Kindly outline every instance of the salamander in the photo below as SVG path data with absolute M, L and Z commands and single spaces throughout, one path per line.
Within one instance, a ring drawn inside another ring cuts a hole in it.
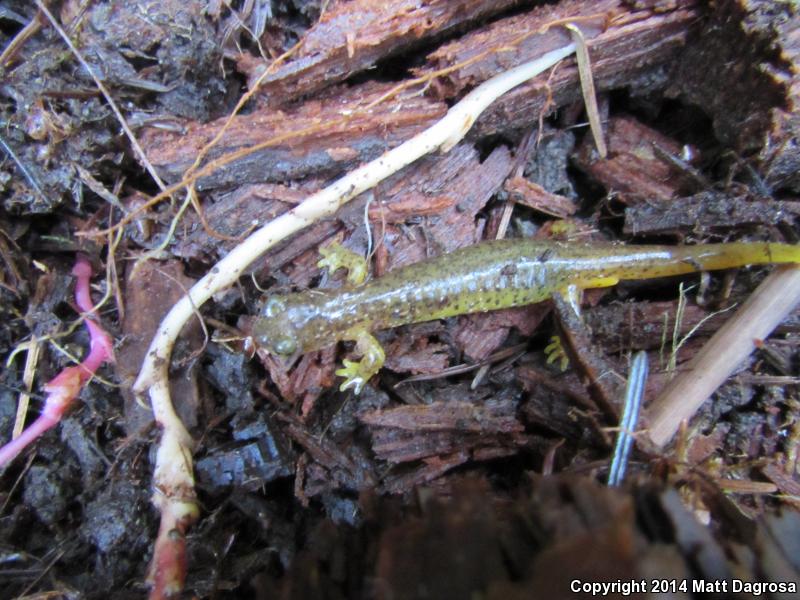
M 346 360 L 336 374 L 346 378 L 339 388 L 343 391 L 352 387 L 357 394 L 383 364 L 385 356 L 379 343 L 369 332 L 402 325 L 535 303 L 560 293 L 574 300 L 578 290 L 611 286 L 622 280 L 643 279 L 759 264 L 800 263 L 800 246 L 776 243 L 729 243 L 688 246 L 581 244 L 523 239 L 507 239 L 485 242 L 398 269 L 360 286 L 367 269 L 355 268 L 354 254 L 342 249 L 326 249 L 319 264 L 333 270 L 346 266 L 352 275 L 343 289 L 334 290 L 313 289 L 295 293 L 271 296 L 265 301 L 253 323 L 252 336 L 255 343 L 271 353 L 286 357 L 321 349 L 343 340 L 353 340 L 362 358 L 358 361 Z

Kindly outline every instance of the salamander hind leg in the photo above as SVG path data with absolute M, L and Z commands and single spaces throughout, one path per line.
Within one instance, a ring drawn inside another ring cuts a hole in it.
M 597 288 L 610 287 L 619 283 L 619 278 L 611 276 L 593 276 L 579 281 L 575 283 L 571 283 L 553 293 L 559 293 L 566 299 L 577 315 L 581 315 L 580 306 L 583 290 Z
M 343 392 L 352 387 L 357 396 L 367 381 L 380 370 L 385 360 L 385 353 L 379 342 L 365 329 L 357 329 L 349 332 L 345 339 L 356 341 L 356 349 L 363 357 L 358 361 L 343 360 L 343 368 L 335 371 L 336 375 L 346 378 L 339 388 Z
M 582 281 L 580 285 L 583 289 L 610 287 L 619 284 L 619 278 L 612 276 L 597 276 L 584 281 Z
M 561 371 L 564 372 L 569 365 L 569 358 L 563 346 L 562 339 L 557 335 L 550 337 L 551 343 L 545 347 L 544 351 L 547 358 L 546 363 L 550 364 L 558 360 L 559 362 Z
M 595 276 L 581 281 L 580 284 L 572 283 L 553 293 L 554 296 L 559 295 L 564 298 L 576 315 L 580 318 L 581 314 L 581 301 L 583 289 L 609 287 L 616 285 L 619 281 L 618 277 L 608 276 Z M 547 364 L 550 364 L 558 360 L 562 371 L 565 371 L 569 364 L 569 359 L 563 346 L 562 339 L 558 336 L 552 336 L 550 344 L 545 347 L 544 351 L 547 357 Z
M 348 282 L 354 285 L 359 285 L 365 281 L 368 273 L 368 266 L 366 260 L 361 256 L 337 243 L 333 243 L 329 245 L 320 248 L 319 251 L 323 258 L 318 261 L 317 266 L 320 268 L 328 268 L 331 275 L 340 268 L 344 268 L 348 271 L 347 278 Z

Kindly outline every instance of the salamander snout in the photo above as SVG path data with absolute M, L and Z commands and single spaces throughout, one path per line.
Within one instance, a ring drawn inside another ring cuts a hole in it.
M 252 334 L 254 340 L 257 345 L 267 349 L 272 355 L 291 356 L 298 350 L 298 343 L 294 331 L 294 327 L 287 312 L 285 300 L 279 296 L 273 296 L 268 299 L 264 305 L 259 316 L 254 319 Z

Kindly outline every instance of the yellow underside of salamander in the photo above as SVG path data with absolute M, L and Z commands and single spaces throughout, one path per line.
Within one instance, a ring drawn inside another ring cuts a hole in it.
M 333 271 L 342 266 L 350 271 L 349 286 L 339 290 L 313 290 L 269 297 L 253 324 L 253 337 L 256 343 L 274 354 L 287 356 L 323 348 L 342 340 L 354 340 L 363 358 L 357 362 L 349 361 L 336 373 L 345 377 L 341 390 L 351 387 L 358 393 L 369 378 L 379 370 L 384 360 L 383 350 L 370 332 L 374 330 L 466 314 L 530 304 L 547 299 L 557 292 L 571 297 L 575 290 L 611 286 L 622 280 L 643 279 L 756 264 L 800 263 L 800 246 L 772 243 L 737 243 L 671 247 L 661 246 L 590 245 L 512 239 L 486 242 L 399 269 L 362 285 L 356 283 L 368 271 L 359 265 L 357 256 L 338 247 L 325 249 L 321 265 Z

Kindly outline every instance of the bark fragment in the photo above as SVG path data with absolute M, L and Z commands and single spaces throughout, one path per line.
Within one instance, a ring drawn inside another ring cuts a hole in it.
M 743 154 L 758 150 L 770 185 L 798 189 L 798 153 L 791 148 L 792 140 L 797 140 L 797 87 L 792 74 L 796 70 L 798 47 L 796 31 L 800 25 L 796 7 L 790 2 L 773 2 L 769 0 L 729 0 L 720 4 L 704 25 L 695 42 L 687 47 L 677 65 L 674 78 L 666 93 L 701 107 L 713 120 L 714 130 L 719 140 Z
M 597 155 L 592 142 L 587 136 L 575 156 L 576 164 L 594 180 L 604 186 L 614 197 L 627 204 L 670 200 L 679 190 L 681 179 L 671 166 L 661 159 L 662 153 L 678 157 L 682 148 L 677 142 L 629 117 L 623 116 L 610 119 L 606 127 L 609 154 L 607 158 L 601 160 Z
M 587 309 L 583 314 L 586 324 L 592 332 L 593 340 L 608 353 L 635 351 L 640 349 L 655 350 L 665 344 L 664 353 L 668 354 L 671 350 L 672 341 L 676 326 L 675 321 L 677 301 L 653 302 L 617 303 Z M 700 322 L 710 313 L 694 304 L 688 304 L 683 310 L 677 332 L 678 340 L 700 325 L 693 335 L 708 336 L 719 327 L 719 322 L 713 318 L 709 319 L 701 326 Z
M 574 202 L 568 198 L 559 194 L 554 194 L 547 191 L 540 185 L 520 176 L 508 178 L 503 188 L 509 193 L 510 199 L 517 203 L 531 208 L 539 212 L 559 218 L 565 218 L 574 214 L 577 208 Z
M 305 34 L 302 47 L 274 73 L 265 78 L 260 89 L 271 105 L 281 104 L 345 79 L 372 66 L 379 60 L 399 54 L 452 31 L 463 24 L 468 24 L 497 13 L 519 2 L 519 0 L 436 0 L 421 3 L 416 0 L 357 0 L 336 4 L 331 10 L 325 13 L 318 23 Z M 238 67 L 247 74 L 250 88 L 265 69 L 264 61 L 243 57 Z
M 129 270 L 125 284 L 126 314 L 122 324 L 122 339 L 117 354 L 117 376 L 121 382 L 130 382 L 134 380 L 158 324 L 172 303 L 178 300 L 194 282 L 184 275 L 182 265 L 176 261 L 161 262 L 147 261 Z M 193 361 L 190 365 L 176 366 L 170 384 L 177 412 L 188 429 L 198 425 L 201 398 L 197 383 L 197 364 Z M 138 434 L 153 421 L 152 412 L 138 405 L 129 384 L 123 386 L 122 391 L 125 398 L 125 427 L 130 435 Z M 200 348 L 204 336 L 196 318 L 189 324 L 181 342 L 183 358 Z
M 538 29 L 558 19 L 574 19 L 587 39 L 592 62 L 592 72 L 598 92 L 627 87 L 638 93 L 665 84 L 665 70 L 686 42 L 700 16 L 694 2 L 678 3 L 670 10 L 660 12 L 652 9 L 630 10 L 622 0 L 568 0 L 552 5 L 541 6 L 529 12 L 500 20 L 441 47 L 429 56 L 429 66 L 415 72 L 420 75 L 473 58 L 481 52 L 511 44 L 516 37 Z M 480 117 L 469 136 L 479 137 L 530 127 L 554 107 L 569 105 L 582 99 L 577 68 L 572 63 L 559 65 L 549 76 L 540 76 L 506 94 Z M 520 45 L 510 47 L 504 52 L 494 53 L 441 77 L 434 88 L 438 97 L 448 98 L 459 97 L 467 90 L 502 70 L 523 62 L 570 41 L 569 35 L 562 27 L 553 27 L 544 34 L 532 36 Z
M 357 113 L 393 87 L 385 84 L 368 84 L 352 88 L 336 88 L 301 105 L 284 111 L 261 107 L 248 114 L 237 115 L 221 140 L 209 154 L 208 160 L 281 136 L 291 137 L 243 157 L 199 180 L 197 188 L 202 190 L 246 183 L 285 182 L 312 176 L 317 177 L 333 175 L 370 160 L 418 133 L 442 116 L 446 110 L 444 104 L 416 95 L 407 94 L 388 102 L 383 102 L 362 113 Z M 144 130 L 140 141 L 151 162 L 167 181 L 176 182 L 193 162 L 200 149 L 213 139 L 228 118 L 224 118 L 205 124 L 194 122 L 185 123 L 183 132 L 177 133 L 151 128 Z M 354 113 L 352 118 L 342 121 L 343 117 Z M 306 131 L 296 138 L 294 133 Z
M 475 243 L 480 237 L 481 229 L 475 226 L 477 215 L 500 187 L 513 167 L 512 155 L 503 147 L 499 147 L 481 162 L 476 149 L 470 144 L 461 144 L 445 155 L 426 158 L 405 170 L 390 181 L 388 191 L 380 189 L 376 192 L 378 199 L 384 193 L 391 198 L 404 202 L 411 196 L 423 204 L 428 196 L 439 197 L 443 194 L 452 199 L 438 215 L 424 218 L 419 225 L 406 228 L 387 226 L 383 235 L 378 241 L 391 249 L 387 265 L 388 270 L 444 253 Z M 378 223 L 375 228 L 379 233 L 382 225 Z
M 757 225 L 770 227 L 782 225 L 793 225 L 800 214 L 800 201 L 782 201 L 754 197 L 748 193 L 731 195 L 714 191 L 708 191 L 667 202 L 649 202 L 627 207 L 625 213 L 624 233 L 631 235 L 690 234 L 696 235 L 727 231 L 733 228 L 751 227 Z

